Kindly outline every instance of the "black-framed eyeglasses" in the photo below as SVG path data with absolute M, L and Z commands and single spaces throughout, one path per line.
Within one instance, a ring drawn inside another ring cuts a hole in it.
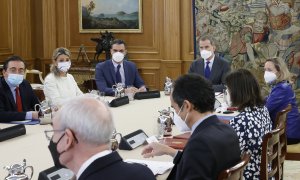
M 45 130 L 44 132 L 47 140 L 49 140 L 49 141 L 53 138 L 54 132 L 61 132 L 66 130 L 64 129 L 62 130 Z

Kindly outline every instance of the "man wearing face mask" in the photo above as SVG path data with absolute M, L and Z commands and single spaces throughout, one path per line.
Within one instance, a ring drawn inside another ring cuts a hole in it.
M 95 78 L 97 87 L 101 92 L 105 92 L 106 95 L 114 95 L 114 92 L 112 86 L 118 83 L 121 83 L 125 85 L 125 87 L 130 86 L 130 88 L 126 88 L 124 92 L 133 92 L 131 93 L 147 91 L 146 90 L 144 83 L 137 70 L 136 65 L 132 62 L 128 61 L 124 59 L 127 52 L 124 40 L 117 39 L 112 42 L 111 52 L 112 58 L 111 60 L 107 60 L 96 65 L 96 71 Z
M 73 171 L 77 180 L 88 180 L 109 179 L 116 180 L 120 179 L 125 180 L 154 180 L 155 178 L 150 169 L 143 165 L 137 164 L 133 164 L 124 162 L 117 151 L 112 151 L 110 141 L 115 127 L 109 107 L 103 102 L 98 100 L 94 97 L 83 95 L 83 96 L 74 98 L 66 103 L 58 110 L 53 119 L 53 130 L 49 130 L 45 131 L 45 135 L 50 142 L 48 146 L 52 156 L 54 163 L 57 168 L 66 167 Z
M 73 76 L 71 74 L 67 73 L 71 66 L 71 60 L 70 58 L 71 54 L 69 50 L 65 48 L 61 47 L 54 50 L 52 58 L 52 64 L 50 68 L 50 72 L 46 77 L 44 83 L 44 92 L 46 100 L 51 101 L 52 105 L 59 106 L 63 105 L 63 103 L 69 99 L 70 99 L 83 94 L 82 92 L 79 88 Z
M 175 82 L 174 89 L 170 97 L 171 105 L 174 109 L 174 122 L 177 128 L 181 131 L 191 131 L 191 136 L 183 151 L 178 151 L 168 146 L 154 142 L 146 146 L 141 153 L 145 158 L 167 154 L 175 158 L 173 162 L 175 165 L 169 175 L 168 179 L 175 179 L 179 180 L 184 179 L 217 179 L 218 175 L 221 171 L 230 167 L 237 163 L 240 159 L 240 152 L 239 141 L 236 133 L 230 126 L 219 121 L 216 115 L 213 114 L 214 109 L 215 95 L 211 83 L 199 75 L 193 74 L 189 74 L 179 77 Z
M 0 122 L 19 121 L 27 119 L 29 120 L 34 119 L 38 119 L 38 112 L 34 111 L 35 104 L 39 104 L 39 101 L 37 97 L 34 93 L 32 88 L 28 81 L 24 80 L 24 74 L 26 69 L 24 61 L 18 56 L 12 56 L 7 59 L 4 63 L 3 68 L 3 77 L 1 77 L 0 86 Z
M 193 61 L 188 72 L 189 73 L 194 73 L 199 74 L 207 79 L 212 82 L 213 86 L 215 92 L 222 92 L 225 88 L 224 83 L 226 74 L 230 71 L 230 67 L 227 61 L 224 59 L 220 57 L 215 55 L 214 52 L 216 49 L 214 42 L 212 38 L 208 36 L 204 36 L 200 38 L 199 42 L 199 46 L 200 54 L 202 59 L 197 60 Z

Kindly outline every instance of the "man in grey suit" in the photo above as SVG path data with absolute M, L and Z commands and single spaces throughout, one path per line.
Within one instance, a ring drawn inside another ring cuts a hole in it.
M 200 38 L 199 43 L 199 49 L 200 51 L 201 59 L 193 61 L 188 72 L 189 73 L 194 73 L 199 74 L 212 82 L 213 86 L 215 92 L 222 92 L 225 87 L 224 85 L 225 79 L 226 74 L 230 71 L 230 66 L 228 62 L 226 60 L 221 57 L 215 55 L 214 52 L 216 49 L 214 42 L 212 38 L 208 36 L 204 36 Z

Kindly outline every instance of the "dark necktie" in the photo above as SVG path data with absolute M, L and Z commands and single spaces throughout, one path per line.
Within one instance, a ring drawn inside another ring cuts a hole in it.
M 122 82 L 121 78 L 120 69 L 121 65 L 120 64 L 117 66 L 116 77 L 116 81 L 117 83 L 121 83 Z
M 205 74 L 205 78 L 209 79 L 211 71 L 209 65 L 210 61 L 206 61 Z
M 22 102 L 20 94 L 19 87 L 16 87 L 15 92 L 16 90 L 16 100 L 17 110 L 18 112 L 22 112 Z

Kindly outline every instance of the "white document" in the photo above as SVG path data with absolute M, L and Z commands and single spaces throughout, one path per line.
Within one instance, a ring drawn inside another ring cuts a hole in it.
M 159 142 L 155 136 L 152 136 L 146 139 L 146 140 L 148 144 L 149 144 L 153 142 Z
M 125 162 L 130 163 L 138 163 L 146 166 L 152 171 L 154 175 L 160 175 L 165 173 L 175 165 L 171 162 L 154 161 L 147 160 L 131 159 L 126 159 Z

